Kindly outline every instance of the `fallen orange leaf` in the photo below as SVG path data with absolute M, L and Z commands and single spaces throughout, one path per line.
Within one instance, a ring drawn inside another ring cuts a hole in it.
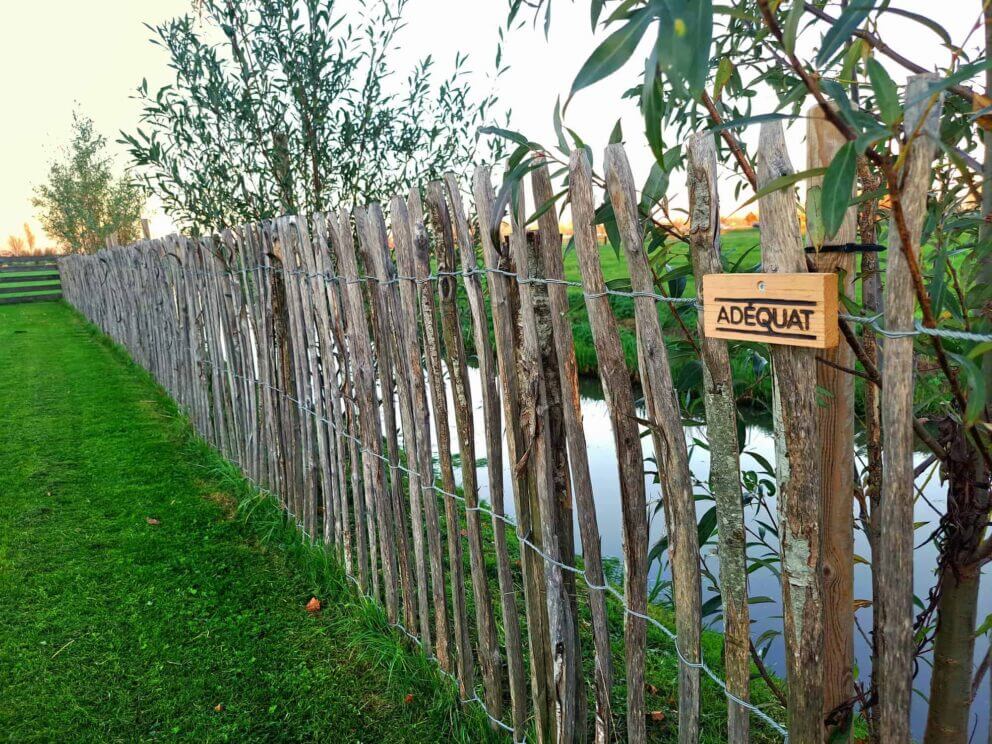
M 312 597 L 306 606 L 306 611 L 310 613 L 315 613 L 320 611 L 322 607 L 320 600 L 315 597 Z
M 408 693 L 405 697 L 404 700 L 406 704 L 409 704 L 413 702 L 414 697 L 412 693 Z
M 224 710 L 224 706 L 221 702 L 214 707 L 215 712 L 221 712 Z
M 665 715 L 663 711 L 658 710 L 650 712 L 651 719 L 656 722 L 661 722 L 665 719 Z
M 158 525 L 160 524 L 160 520 L 150 517 L 146 517 L 146 522 L 150 525 Z

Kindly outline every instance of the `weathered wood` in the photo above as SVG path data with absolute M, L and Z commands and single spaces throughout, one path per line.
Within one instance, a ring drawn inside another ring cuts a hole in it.
M 606 606 L 605 584 L 597 516 L 581 410 L 577 365 L 569 312 L 568 290 L 561 282 L 565 280 L 561 241 L 558 231 L 556 211 L 552 209 L 540 217 L 542 262 L 548 281 L 547 290 L 560 385 L 563 391 L 562 408 L 575 499 L 578 507 L 578 521 L 582 546 L 595 651 L 594 660 L 594 679 L 596 704 L 594 742 L 601 743 L 610 742 L 612 719 L 611 692 L 613 677 L 610 640 Z M 542 205 L 554 197 L 548 169 L 545 165 L 534 171 L 533 181 L 535 202 Z
M 796 347 L 769 346 L 773 371 L 773 415 L 775 427 L 776 466 L 784 624 L 788 682 L 788 705 L 790 740 L 796 744 L 819 743 L 823 738 L 822 710 L 823 706 L 822 645 L 823 632 L 822 545 L 819 529 L 820 519 L 819 499 L 812 496 L 820 493 L 819 459 L 817 454 L 815 380 L 816 364 L 813 350 Z M 798 221 L 797 206 L 792 189 L 780 189 L 760 198 L 762 261 L 765 272 L 799 273 L 806 269 L 805 252 Z M 780 121 L 761 125 L 758 155 L 759 188 L 780 177 L 793 173 Z
M 746 538 L 740 478 L 740 459 L 737 432 L 737 412 L 729 350 L 726 342 L 701 333 L 700 346 L 703 375 L 706 433 L 710 448 L 710 489 L 716 503 L 720 585 L 724 616 L 724 665 L 728 691 L 741 700 L 749 700 L 750 672 L 750 625 L 746 555 Z M 720 216 L 717 177 L 716 149 L 712 134 L 705 132 L 690 136 L 686 146 L 690 225 L 689 238 L 692 267 L 698 295 L 705 291 L 706 276 L 721 273 Z M 728 719 L 727 740 L 729 744 L 746 744 L 749 740 L 749 712 L 738 703 L 728 700 Z
M 503 610 L 509 682 L 514 725 L 514 739 L 523 739 L 527 716 L 526 683 L 514 581 L 508 565 L 508 555 L 503 518 L 505 514 L 502 481 L 502 455 L 496 458 L 490 453 L 490 491 L 494 516 L 493 524 L 498 554 L 506 554 L 507 558 L 498 560 L 498 572 Z M 499 452 L 499 415 L 491 409 L 501 401 L 505 421 L 519 421 L 518 384 L 515 367 L 513 330 L 515 323 L 507 289 L 507 276 L 491 273 L 488 278 L 498 374 L 503 391 L 501 399 L 496 395 L 491 362 L 486 363 L 484 386 L 492 388 L 493 394 L 486 400 L 487 442 L 491 453 Z M 494 215 L 494 195 L 488 169 L 481 167 L 474 173 L 473 188 L 480 229 L 484 261 L 488 268 L 510 268 L 507 256 L 501 256 L 492 238 L 491 228 L 502 215 Z M 532 590 L 535 565 L 533 550 L 521 545 L 526 611 L 527 618 L 534 618 L 534 605 L 544 611 Z M 526 476 L 515 468 L 511 484 L 520 524 L 528 489 Z M 546 729 L 547 692 L 534 689 L 535 715 L 538 732 Z M 516 464 L 523 445 L 518 427 L 507 426 L 507 446 L 510 462 Z M 543 673 L 543 663 L 532 653 L 531 662 L 534 678 Z M 474 266 L 475 257 L 462 250 L 463 269 L 467 272 Z M 482 334 L 476 320 L 477 338 L 481 336 L 488 353 L 488 334 Z M 529 634 L 532 640 L 536 633 L 528 623 Z M 470 298 L 477 293 L 470 291 Z
M 475 454 L 475 426 L 472 416 L 472 399 L 468 376 L 468 363 L 459 323 L 456 296 L 458 284 L 452 275 L 455 271 L 455 225 L 445 197 L 444 184 L 438 180 L 427 185 L 427 202 L 439 235 L 437 246 L 439 279 L 438 290 L 441 300 L 441 316 L 448 376 L 451 381 L 462 468 L 462 488 L 465 498 L 465 517 L 472 574 L 472 591 L 475 602 L 475 617 L 479 643 L 478 652 L 487 707 L 497 719 L 502 715 L 503 695 L 500 673 L 501 663 L 489 582 L 486 572 L 486 560 L 479 517 L 479 498 Z M 458 238 L 462 253 L 473 250 L 463 212 L 458 217 Z
M 376 371 L 379 382 L 383 423 L 389 463 L 388 481 L 390 508 L 394 521 L 393 530 L 396 541 L 397 560 L 403 599 L 404 615 L 408 630 L 416 636 L 418 623 L 410 562 L 409 529 L 401 491 L 402 484 L 395 399 L 393 391 L 396 378 L 392 334 L 390 330 L 391 315 L 383 286 L 374 280 L 365 283 L 369 302 L 376 356 Z M 385 225 L 378 205 L 371 205 L 367 210 L 359 208 L 354 210 L 364 266 L 367 274 L 372 274 L 386 240 Z
M 366 502 L 371 507 L 370 526 L 373 520 L 378 526 L 378 539 L 385 589 L 387 615 L 392 624 L 398 621 L 398 608 L 395 542 L 392 526 L 393 522 L 390 498 L 386 491 L 386 482 L 382 459 L 382 429 L 378 411 L 372 348 L 365 319 L 356 257 L 349 216 L 346 211 L 342 211 L 338 222 L 332 225 L 328 217 L 329 234 L 339 262 L 345 307 L 347 313 L 350 345 L 354 360 L 354 370 L 358 400 L 363 456 Z
M 423 213 L 418 192 L 412 192 L 410 200 L 416 204 L 411 208 L 415 268 L 419 289 L 426 361 L 431 393 L 430 398 L 432 409 L 442 487 L 446 494 L 444 498 L 448 543 L 451 597 L 454 622 L 454 642 L 457 658 L 457 675 L 461 696 L 466 699 L 474 694 L 474 668 L 468 629 L 462 547 L 458 507 L 453 495 L 456 491 L 452 460 L 447 398 L 442 369 L 441 341 L 438 335 L 439 314 L 429 278 L 430 271 L 429 241 L 423 220 L 415 216 Z
M 403 357 L 407 362 L 407 375 L 410 386 L 414 419 L 413 458 L 408 450 L 408 461 L 416 464 L 411 480 L 420 492 L 426 536 L 431 578 L 431 602 L 435 619 L 434 626 L 437 658 L 443 669 L 451 669 L 450 632 L 448 618 L 440 524 L 432 455 L 428 399 L 422 366 L 422 353 L 418 329 L 418 287 L 415 277 L 415 264 L 412 220 L 405 201 L 395 196 L 391 202 L 391 219 L 398 271 L 403 278 L 399 281 L 400 309 L 398 317 L 402 325 Z M 415 516 L 413 521 L 419 524 L 419 517 Z M 430 638 L 426 633 L 421 638 Z
M 879 555 L 875 557 L 879 594 L 875 599 L 875 610 L 880 613 L 878 648 L 879 731 L 882 742 L 910 742 L 910 709 L 913 673 L 913 552 L 914 548 L 913 397 L 914 382 L 913 337 L 886 338 L 882 385 L 883 483 L 879 515 Z M 939 78 L 932 75 L 911 76 L 906 91 L 905 131 L 919 133 L 903 158 L 901 201 L 913 244 L 905 246 L 893 220 L 889 227 L 885 295 L 885 327 L 892 331 L 913 331 L 916 299 L 909 265 L 904 251 L 919 257 L 919 240 L 926 213 L 926 200 L 932 176 L 931 168 L 936 149 L 934 139 L 939 127 L 941 101 L 928 101 L 927 88 Z
M 647 556 L 646 501 L 643 471 L 644 465 L 633 394 L 615 318 L 610 307 L 599 257 L 590 167 L 583 152 L 578 150 L 570 157 L 569 172 L 575 245 L 586 293 L 585 301 L 597 354 L 599 375 L 610 416 L 618 462 L 623 520 L 623 535 L 625 566 L 624 591 L 626 605 L 634 612 L 625 615 L 625 648 L 627 667 L 627 740 L 633 742 L 644 742 L 646 737 L 646 716 L 644 690 L 646 627 L 643 617 L 647 612 Z
M 369 256 L 382 298 L 386 317 L 386 331 L 389 340 L 391 357 L 396 361 L 394 368 L 401 423 L 403 430 L 403 443 L 410 463 L 415 464 L 417 439 L 410 379 L 412 362 L 417 361 L 419 370 L 419 349 L 413 360 L 408 357 L 409 343 L 406 337 L 408 327 L 402 322 L 399 292 L 396 281 L 396 272 L 389 251 L 384 218 L 378 204 L 369 207 L 370 226 L 373 230 L 374 243 L 370 245 Z M 404 518 L 403 532 L 404 540 L 412 532 L 417 597 L 407 596 L 408 612 L 416 612 L 416 621 L 410 620 L 411 631 L 421 636 L 427 650 L 431 648 L 430 614 L 429 610 L 427 568 L 423 542 L 422 485 L 417 468 L 413 468 L 417 475 L 410 475 L 407 481 L 410 503 L 410 519 L 406 519 L 405 505 L 399 504 Z M 395 470 L 394 475 L 399 481 L 399 471 Z
M 538 327 L 534 284 L 523 279 L 519 284 L 521 341 L 518 364 L 521 383 L 521 417 L 518 424 L 523 430 L 527 465 L 531 467 L 536 482 L 541 526 L 541 547 L 550 558 L 544 565 L 549 634 L 552 654 L 551 665 L 555 715 L 552 741 L 559 742 L 573 741 L 576 732 L 577 692 L 575 685 L 575 666 L 579 663 L 574 640 L 576 620 L 567 591 L 561 566 L 565 558 L 561 553 L 556 487 L 548 411 L 549 401 L 542 365 L 542 350 Z M 519 184 L 519 201 L 511 206 L 511 249 L 518 273 L 527 280 L 535 275 L 528 256 L 523 184 Z
M 665 344 L 654 299 L 645 295 L 634 299 L 640 380 L 651 428 L 664 502 L 672 568 L 677 640 L 682 656 L 694 665 L 700 662 L 701 598 L 698 534 L 696 524 L 695 502 L 684 434 Z M 654 278 L 644 250 L 644 239 L 638 216 L 636 192 L 628 161 L 620 144 L 607 147 L 605 165 L 608 188 L 626 256 L 633 290 L 639 292 L 654 292 Z M 699 736 L 700 690 L 699 669 L 680 663 L 679 670 L 679 740 L 685 744 L 697 741 Z M 637 528 L 647 533 L 646 515 L 642 514 L 644 525 Z
M 855 462 L 854 457 L 854 377 L 837 368 L 854 369 L 854 354 L 849 344 L 843 343 L 818 354 L 826 363 L 816 365 L 817 385 L 828 393 L 817 410 L 818 453 L 821 473 L 820 490 L 822 521 L 824 592 L 824 638 L 823 642 L 824 712 L 827 735 L 849 740 L 852 722 L 850 706 L 845 714 L 837 716 L 831 714 L 854 696 L 854 533 L 853 515 Z M 846 140 L 818 105 L 807 111 L 807 168 L 827 167 Z M 817 271 L 837 273 L 840 293 L 854 300 L 855 254 L 823 252 L 812 257 Z M 830 243 L 848 243 L 857 241 L 857 209 L 851 206 L 835 236 L 827 236 Z M 822 176 L 808 181 L 807 189 L 822 186 Z

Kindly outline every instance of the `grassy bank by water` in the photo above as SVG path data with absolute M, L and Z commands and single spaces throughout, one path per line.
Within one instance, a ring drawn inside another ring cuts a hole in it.
M 153 382 L 63 304 L 43 303 L 0 307 L 0 532 L 0 741 L 46 741 L 453 741 L 474 742 L 494 739 L 477 708 L 459 709 L 455 691 L 422 655 L 409 652 L 396 636 L 386 632 L 382 614 L 357 598 L 322 550 L 305 546 L 269 501 L 253 498 L 235 471 L 192 435 L 188 425 Z M 312 616 L 304 609 L 312 595 L 322 599 L 326 609 Z

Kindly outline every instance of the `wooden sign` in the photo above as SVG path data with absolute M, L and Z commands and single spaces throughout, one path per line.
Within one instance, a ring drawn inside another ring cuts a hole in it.
M 703 304 L 704 332 L 707 337 L 826 349 L 838 344 L 838 281 L 836 273 L 800 273 L 794 274 L 759 273 L 755 274 L 710 274 L 703 278 Z

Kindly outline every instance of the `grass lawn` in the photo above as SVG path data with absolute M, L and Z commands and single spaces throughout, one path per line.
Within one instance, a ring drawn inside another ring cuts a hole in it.
M 397 637 L 385 632 L 382 614 L 345 590 L 343 577 L 320 550 L 303 545 L 269 501 L 249 498 L 242 480 L 200 441 L 150 378 L 60 302 L 0 306 L 0 533 L 0 739 L 10 741 L 292 741 L 383 742 L 484 741 L 492 736 L 476 708 L 459 711 L 455 692 L 422 656 L 407 652 Z M 327 605 L 320 614 L 308 614 L 304 607 L 314 594 Z

